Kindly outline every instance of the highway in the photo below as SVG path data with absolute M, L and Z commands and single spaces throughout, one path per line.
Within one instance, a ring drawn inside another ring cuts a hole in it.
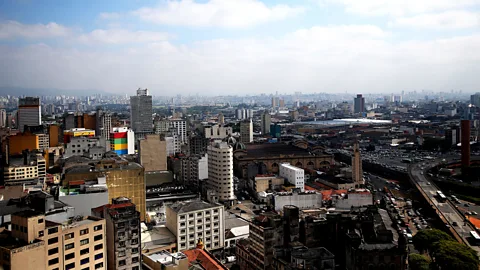
M 469 240 L 470 238 L 470 231 L 475 230 L 468 222 L 465 222 L 465 217 L 455 209 L 454 205 L 447 200 L 446 202 L 440 202 L 436 197 L 438 189 L 434 183 L 429 181 L 424 175 L 427 170 L 441 163 L 441 159 L 431 161 L 422 163 L 413 164 L 409 166 L 408 170 L 412 184 L 417 187 L 422 194 L 436 211 L 442 221 L 449 225 L 452 233 L 459 242 L 462 242 L 472 247 L 480 255 L 480 247 L 471 245 Z M 451 157 L 446 159 L 447 162 L 455 160 Z M 457 224 L 454 227 L 454 222 Z

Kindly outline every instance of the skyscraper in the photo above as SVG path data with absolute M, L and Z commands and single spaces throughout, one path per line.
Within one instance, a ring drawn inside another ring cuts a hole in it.
M 110 114 L 103 111 L 102 109 L 98 108 L 96 112 L 95 135 L 104 138 L 105 145 L 101 145 L 105 147 L 106 151 L 110 151 L 110 142 L 112 130 L 111 116 Z
M 34 97 L 19 98 L 18 111 L 18 129 L 22 132 L 24 132 L 25 126 L 37 126 L 42 124 L 41 117 L 41 107 L 39 99 L 40 98 Z
M 262 135 L 267 135 L 270 133 L 271 117 L 268 111 L 264 111 L 261 116 L 261 129 Z
M 253 141 L 253 123 L 251 119 L 247 120 L 246 120 L 240 123 L 240 142 L 245 143 L 249 143 Z
M 148 89 L 140 89 L 140 87 L 137 91 L 137 96 L 130 96 L 131 116 L 131 126 L 137 138 L 143 138 L 146 134 L 153 133 L 152 118 L 152 97 L 153 96 L 149 95 Z
M 355 183 L 359 183 L 363 182 L 363 175 L 362 162 L 360 154 L 359 146 L 357 142 L 355 142 L 353 151 L 352 160 L 352 179 Z
M 5 109 L 0 109 L 0 127 L 6 127 L 7 125 L 7 114 Z
M 357 96 L 358 97 L 354 98 L 354 113 L 361 113 L 365 112 L 365 100 L 362 94 L 357 94 Z
M 234 199 L 233 174 L 233 151 L 232 147 L 225 142 L 214 142 L 212 145 L 208 146 L 208 173 L 207 188 L 216 192 L 218 199 L 222 202 L 229 201 Z

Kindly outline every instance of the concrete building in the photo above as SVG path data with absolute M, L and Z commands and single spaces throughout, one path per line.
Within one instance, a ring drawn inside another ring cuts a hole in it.
M 33 134 L 30 132 L 26 132 L 24 133 L 18 133 L 7 138 L 8 150 L 9 156 L 16 156 L 21 155 L 23 150 L 33 151 L 37 149 L 39 149 L 39 137 L 37 134 Z
M 332 202 L 332 206 L 339 210 L 349 210 L 353 207 L 359 207 L 364 206 L 373 205 L 373 197 L 371 193 L 367 190 L 356 190 L 340 195 L 331 195 Z
M 470 120 L 461 120 L 461 162 L 463 173 L 466 173 L 466 169 L 470 166 L 470 142 L 471 128 L 471 124 Z
M 287 247 L 279 247 L 275 249 L 275 257 L 274 259 L 275 269 L 310 269 L 333 270 L 335 269 L 335 256 L 328 250 L 323 247 L 309 248 L 303 246 Z
M 95 137 L 95 130 L 93 130 L 82 128 L 72 128 L 74 129 L 65 130 L 63 134 L 64 134 L 64 143 L 69 143 L 71 139 L 71 138 L 78 137 Z
M 224 246 L 225 233 L 224 222 L 224 206 L 217 204 L 213 204 L 202 201 L 192 201 L 190 202 L 181 202 L 167 206 L 167 228 L 176 236 L 178 249 L 180 251 L 191 249 L 196 247 L 200 239 L 208 250 L 222 249 Z
M 130 199 L 123 197 L 112 199 L 112 204 L 105 205 L 92 209 L 92 214 L 106 220 L 106 236 L 108 249 L 107 254 L 107 269 L 116 270 L 141 270 L 141 256 L 140 221 L 140 212 L 136 210 L 136 206 L 132 203 Z
M 273 190 L 280 187 L 285 184 L 285 179 L 282 177 L 278 177 L 274 175 L 256 175 L 249 183 L 250 187 L 254 192 L 255 193 L 264 192 L 268 190 Z
M 352 160 L 351 165 L 352 163 L 352 179 L 355 184 L 363 184 L 364 182 L 363 177 L 363 173 L 361 156 L 359 146 L 360 145 L 356 142 L 353 147 L 353 151 Z
M 225 142 L 214 142 L 208 148 L 208 174 L 207 189 L 212 190 L 217 194 L 219 201 L 224 202 L 231 201 L 235 199 L 234 193 L 233 178 L 233 151 L 232 147 Z
M 264 111 L 261 116 L 261 129 L 262 135 L 269 135 L 270 133 L 271 117 L 269 112 L 268 111 Z
M 249 236 L 249 224 L 247 221 L 237 217 L 234 215 L 230 215 L 225 218 L 225 244 L 224 246 L 226 250 L 230 249 L 230 251 L 234 254 L 234 250 L 238 241 L 242 239 L 247 239 Z
M 101 140 L 99 137 L 85 137 L 81 136 L 83 137 L 72 137 L 69 141 L 69 142 L 65 144 L 65 151 L 63 156 L 66 158 L 73 156 L 87 156 L 91 148 L 95 147 L 99 147 L 102 145 Z M 102 147 L 103 149 L 102 154 L 105 153 L 105 149 Z M 100 155 L 100 157 L 94 156 L 95 159 L 102 157 Z
M 153 125 L 152 117 L 153 113 L 152 108 L 152 97 L 153 96 L 149 95 L 148 89 L 140 89 L 140 87 L 137 91 L 137 96 L 130 96 L 131 118 L 131 126 L 137 138 L 143 138 L 147 134 L 153 133 Z
M 240 123 L 240 142 L 244 143 L 248 143 L 253 142 L 253 123 L 251 119 L 250 119 Z
M 111 114 L 108 113 L 99 108 L 96 112 L 95 131 L 97 136 L 99 136 L 105 139 L 105 143 L 104 148 L 105 146 L 106 151 L 110 151 L 110 137 L 112 130 L 112 118 Z
M 235 112 L 236 116 L 237 121 L 238 120 L 242 120 L 247 118 L 246 115 L 246 110 L 243 108 L 238 108 L 238 110 L 237 108 Z
M 179 162 L 179 166 L 173 166 L 172 171 L 173 170 L 176 176 L 176 180 L 181 183 L 187 186 L 194 187 L 200 187 L 200 181 L 208 179 L 208 153 L 203 156 L 196 155 L 188 156 L 180 156 L 174 161 Z
M 164 134 L 167 136 L 177 135 L 180 140 L 181 144 L 186 144 L 188 142 L 187 131 L 187 125 L 186 121 L 187 120 L 171 118 L 173 119 L 164 119 L 160 120 L 155 123 L 155 133 L 158 134 Z
M 291 165 L 287 163 L 282 163 L 284 164 L 280 164 L 279 171 L 279 176 L 284 178 L 291 184 L 295 186 L 295 188 L 298 188 L 303 192 L 305 188 L 304 170 L 300 168 Z
M 220 139 L 220 140 L 232 135 L 233 132 L 232 127 L 229 127 L 217 125 L 214 125 L 210 126 L 204 126 L 203 129 L 203 134 L 206 139 Z
M 365 100 L 362 94 L 357 94 L 356 98 L 354 98 L 354 113 L 361 113 L 365 112 Z
M 40 101 L 38 97 L 27 97 L 23 98 L 19 98 L 17 117 L 18 128 L 22 133 L 26 126 L 37 126 L 42 124 L 41 117 L 41 106 Z
M 300 209 L 309 209 L 318 208 L 322 207 L 322 194 L 315 191 L 299 192 L 294 191 L 290 192 L 277 192 L 273 197 L 275 211 L 281 211 L 285 206 L 290 205 L 294 205 Z
M 470 96 L 470 104 L 471 104 L 477 107 L 480 107 L 480 93 L 476 93 Z
M 0 109 L 0 127 L 6 127 L 7 125 L 7 114 L 5 109 Z
M 105 220 L 89 216 L 85 217 L 76 217 L 65 221 L 61 223 L 51 221 L 43 214 L 39 212 L 31 210 L 26 210 L 12 214 L 11 231 L 3 231 L 0 235 L 0 253 L 3 253 L 0 259 L 0 264 L 8 269 L 46 269 L 50 270 L 59 269 L 105 269 L 105 252 L 106 248 L 105 241 Z
M 21 185 L 27 183 L 32 183 L 36 182 L 40 179 L 44 179 L 46 176 L 46 161 L 42 154 L 33 152 L 33 153 L 24 152 L 23 160 L 14 161 L 12 160 L 8 166 L 4 167 L 3 171 L 4 181 L 5 185 Z
M 161 251 L 156 253 L 150 254 L 143 254 L 143 263 L 148 266 L 149 269 L 158 270 L 188 270 L 189 266 L 189 262 L 187 256 L 181 252 L 171 253 L 167 251 Z
M 180 139 L 178 135 L 171 135 L 173 136 L 169 136 L 165 137 L 166 145 L 166 153 L 168 156 L 173 155 L 174 155 L 181 152 L 181 143 Z
M 167 154 L 166 141 L 161 139 L 160 135 L 146 135 L 144 139 L 139 141 L 139 153 L 138 155 L 139 159 L 139 163 L 145 168 L 145 172 L 160 171 L 167 170 Z
M 199 155 L 201 156 L 206 154 L 207 152 L 207 148 L 209 141 L 209 140 L 197 134 L 195 134 L 190 136 L 189 143 L 189 154 L 192 155 Z
M 115 152 L 119 155 L 124 155 L 129 154 L 127 155 L 135 154 L 135 139 L 134 132 L 130 129 L 126 127 L 114 127 L 110 135 L 110 149 Z
M 48 150 L 48 149 L 50 146 L 50 142 L 49 135 L 47 134 L 36 134 L 38 135 L 39 145 L 39 150 L 41 151 Z

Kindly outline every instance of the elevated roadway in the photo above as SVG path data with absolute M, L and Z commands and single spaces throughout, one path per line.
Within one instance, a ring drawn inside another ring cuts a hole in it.
M 457 157 L 448 157 L 414 164 L 412 164 L 408 167 L 408 171 L 412 185 L 416 187 L 431 206 L 431 207 L 435 209 L 436 213 L 445 224 L 450 226 L 450 231 L 458 241 L 470 246 L 476 251 L 480 257 L 480 247 L 471 245 L 470 240 L 470 232 L 475 230 L 474 226 L 467 221 L 462 213 L 461 213 L 455 208 L 454 204 L 447 200 L 444 203 L 437 199 L 437 193 L 440 189 L 432 182 L 429 181 L 425 176 L 427 170 L 440 164 L 443 162 L 452 162 L 459 159 Z

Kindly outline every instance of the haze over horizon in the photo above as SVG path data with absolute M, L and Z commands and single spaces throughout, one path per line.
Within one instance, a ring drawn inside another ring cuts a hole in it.
M 274 0 L 136 1 L 89 1 L 68 2 L 51 0 L 39 2 L 26 0 L 0 2 L 0 87 L 9 86 L 32 88 L 77 89 L 97 89 L 112 93 L 116 92 L 133 94 L 138 87 L 149 88 L 154 95 L 197 94 L 220 95 L 234 95 L 299 91 L 303 93 L 327 92 L 332 93 L 387 93 L 426 89 L 438 91 L 463 90 L 463 92 L 477 92 L 480 51 L 479 14 L 480 0 L 409 0 L 401 1 L 373 0 Z

